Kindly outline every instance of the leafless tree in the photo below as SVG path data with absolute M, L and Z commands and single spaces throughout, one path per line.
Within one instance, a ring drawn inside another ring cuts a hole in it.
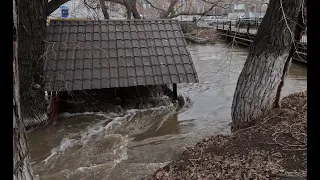
M 279 107 L 280 93 L 286 76 L 291 63 L 292 56 L 295 51 L 295 44 L 300 41 L 303 24 L 303 12 L 305 4 L 303 0 L 294 0 L 290 1 L 276 0 L 270 0 L 270 2 L 265 16 L 262 21 L 256 36 L 249 50 L 249 54 L 239 78 L 233 100 L 232 109 L 232 118 L 233 122 L 232 129 L 234 131 L 249 125 L 257 118 L 265 113 L 269 112 L 272 108 Z

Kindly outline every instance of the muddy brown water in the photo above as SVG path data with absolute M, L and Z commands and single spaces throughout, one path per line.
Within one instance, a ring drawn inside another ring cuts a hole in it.
M 174 159 L 189 146 L 194 145 L 202 139 L 213 135 L 230 133 L 231 109 L 232 98 L 238 78 L 248 53 L 246 48 L 231 47 L 225 44 L 217 44 L 213 45 L 189 45 L 188 48 L 192 56 L 198 75 L 200 83 L 194 84 L 178 84 L 178 91 L 186 100 L 185 105 L 177 112 L 175 111 L 177 107 L 168 101 L 167 105 L 154 108 L 139 110 L 130 110 L 119 113 L 99 113 L 65 114 L 60 120 L 46 127 L 32 130 L 28 134 L 31 151 L 32 166 L 36 179 L 60 180 L 64 179 L 77 180 L 116 180 L 139 179 L 150 176 L 160 167 L 165 165 Z M 305 65 L 293 63 L 291 67 L 283 89 L 282 96 L 295 92 L 306 90 L 307 86 L 307 69 Z

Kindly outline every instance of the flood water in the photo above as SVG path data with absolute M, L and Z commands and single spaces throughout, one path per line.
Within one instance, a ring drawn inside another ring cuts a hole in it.
M 28 133 L 28 138 L 30 145 L 33 170 L 37 178 L 55 180 L 69 179 L 76 180 L 116 180 L 139 179 L 152 175 L 158 168 L 165 165 L 174 159 L 189 146 L 194 145 L 202 139 L 217 134 L 230 134 L 231 110 L 231 102 L 238 78 L 249 50 L 245 48 L 232 48 L 225 44 L 216 44 L 214 45 L 189 45 L 188 48 L 192 56 L 200 82 L 196 84 L 178 84 L 178 92 L 185 98 L 186 102 L 183 108 L 176 112 L 176 106 L 168 102 L 166 106 L 140 110 L 130 110 L 123 112 L 106 114 L 100 113 L 66 114 L 58 121 L 46 127 L 34 130 Z M 306 90 L 307 86 L 307 69 L 305 65 L 293 63 L 283 89 L 282 96 L 295 92 Z

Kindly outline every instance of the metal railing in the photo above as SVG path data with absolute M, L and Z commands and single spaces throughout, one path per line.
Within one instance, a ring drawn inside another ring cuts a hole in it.
M 241 19 L 237 19 L 225 21 L 218 23 L 214 24 L 216 25 L 216 29 L 220 29 L 229 31 L 233 31 L 238 33 L 242 33 L 254 35 L 257 33 L 259 25 L 261 24 L 262 18 L 246 18 L 248 19 L 243 18 Z M 300 43 L 307 44 L 307 36 L 306 31 L 304 31 L 300 40 Z

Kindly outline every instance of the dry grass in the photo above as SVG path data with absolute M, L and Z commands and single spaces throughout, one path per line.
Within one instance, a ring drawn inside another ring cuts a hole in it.
M 220 135 L 206 139 L 185 151 L 179 159 L 158 170 L 154 175 L 152 179 L 244 179 L 306 179 L 307 164 L 307 136 L 306 123 L 307 101 L 307 93 L 303 92 L 290 95 L 281 100 L 281 109 L 275 109 L 269 114 L 260 118 L 256 121 L 255 125 L 239 131 L 230 136 L 224 136 Z

